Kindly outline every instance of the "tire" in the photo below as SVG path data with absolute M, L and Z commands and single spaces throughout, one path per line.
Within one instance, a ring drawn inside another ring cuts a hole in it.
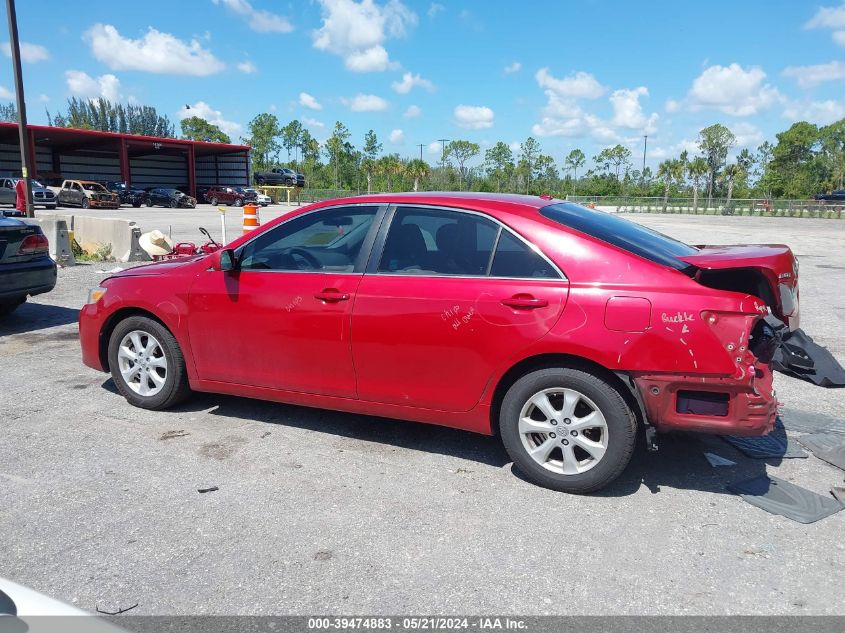
M 120 321 L 114 329 L 110 337 L 108 353 L 109 367 L 116 387 L 129 403 L 137 407 L 153 410 L 167 409 L 186 399 L 191 394 L 186 371 L 184 357 L 176 339 L 168 329 L 155 320 L 141 316 L 133 316 Z M 129 383 L 120 370 L 130 371 L 140 364 L 144 365 L 140 371 L 128 374 Z M 139 363 L 134 355 L 136 348 L 147 355 Z M 161 384 L 152 377 L 153 372 L 160 380 L 162 369 L 164 374 Z M 127 353 L 121 353 L 122 343 Z M 146 389 L 142 385 L 145 381 Z
M 255 179 L 255 183 L 260 186 L 265 184 L 265 179 L 262 177 L 260 177 Z
M 178 208 L 178 201 L 175 200 L 171 200 L 169 206 L 172 208 Z
M 241 198 L 237 198 L 235 201 L 235 206 L 240 207 L 244 205 L 244 200 Z
M 132 206 L 135 208 L 139 208 L 143 205 L 141 204 L 143 203 L 136 201 L 132 203 Z
M 90 207 L 90 202 L 88 198 L 84 197 L 82 201 L 81 206 L 83 209 L 89 209 Z
M 567 368 L 551 368 L 532 372 L 519 379 L 509 388 L 502 402 L 499 419 L 500 436 L 507 451 L 517 468 L 533 483 L 554 490 L 575 494 L 584 494 L 598 490 L 616 479 L 628 465 L 634 449 L 636 437 L 636 418 L 618 391 L 602 378 L 582 370 Z M 535 402 L 551 406 L 552 411 L 543 406 L 544 412 Z M 529 452 L 530 448 L 537 451 L 536 459 Z
M 152 208 L 154 205 L 152 201 L 153 200 L 148 200 L 147 199 L 146 204 L 148 208 Z
M 0 322 L 10 315 L 21 305 L 26 301 L 26 296 L 15 299 L 5 300 L 0 303 Z
M 48 205 L 47 204 L 46 209 L 50 211 L 54 211 L 57 209 L 57 205 Z
M 210 204 L 213 206 L 218 206 L 218 200 L 216 197 L 212 197 L 210 201 Z

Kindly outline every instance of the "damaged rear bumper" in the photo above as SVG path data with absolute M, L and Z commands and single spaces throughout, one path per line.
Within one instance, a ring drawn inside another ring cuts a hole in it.
M 649 422 L 660 432 L 674 431 L 678 430 L 741 436 L 765 435 L 773 429 L 777 413 L 777 400 L 772 387 L 772 371 L 766 364 L 757 363 L 741 378 L 734 378 L 649 374 L 632 376 L 640 392 Z

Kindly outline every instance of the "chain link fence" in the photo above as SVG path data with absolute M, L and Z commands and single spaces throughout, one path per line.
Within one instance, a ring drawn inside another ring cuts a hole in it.
M 800 217 L 842 219 L 845 207 L 843 203 L 807 200 L 763 199 L 731 199 L 729 203 L 726 198 L 713 198 L 709 206 L 706 198 L 670 198 L 666 201 L 661 197 L 595 196 L 567 196 L 567 200 L 581 204 L 596 207 L 608 211 L 635 213 L 662 213 L 679 214 L 790 217 Z

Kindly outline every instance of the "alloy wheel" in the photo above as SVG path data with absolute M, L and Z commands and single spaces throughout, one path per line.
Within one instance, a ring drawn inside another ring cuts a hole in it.
M 120 343 L 117 356 L 120 373 L 126 385 L 137 394 L 146 397 L 153 396 L 159 393 L 164 386 L 167 378 L 168 363 L 161 343 L 149 333 L 141 330 L 133 330 L 125 335 Z

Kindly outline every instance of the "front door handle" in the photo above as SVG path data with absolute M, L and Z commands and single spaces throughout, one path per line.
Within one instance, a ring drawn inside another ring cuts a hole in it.
M 531 295 L 525 294 L 517 294 L 512 297 L 502 300 L 501 303 L 506 306 L 516 309 L 522 309 L 527 310 L 540 308 L 548 306 L 548 302 L 546 299 L 536 298 Z
M 314 295 L 315 298 L 326 303 L 336 303 L 342 301 L 350 300 L 350 295 L 346 293 L 342 293 L 338 290 L 334 288 L 328 288 Z

